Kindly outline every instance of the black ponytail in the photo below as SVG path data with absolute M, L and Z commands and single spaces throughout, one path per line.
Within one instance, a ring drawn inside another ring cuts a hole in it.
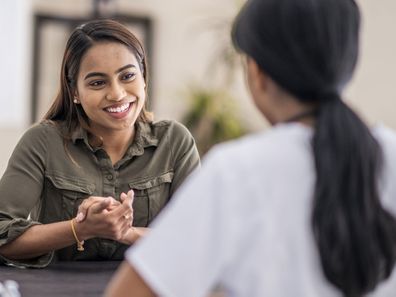
M 389 277 L 395 264 L 396 250 L 396 221 L 381 205 L 377 187 L 382 161 L 381 149 L 367 127 L 355 113 L 337 97 L 324 102 L 319 108 L 313 140 L 313 148 L 317 178 L 314 195 L 312 218 L 313 231 L 319 251 L 322 265 L 326 278 L 347 296 L 359 296 L 373 290 L 380 281 Z

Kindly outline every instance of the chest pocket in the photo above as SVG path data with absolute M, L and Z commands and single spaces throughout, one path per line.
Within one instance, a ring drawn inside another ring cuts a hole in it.
M 55 206 L 54 208 L 59 210 L 58 216 L 63 220 L 67 220 L 72 218 L 76 216 L 78 207 L 82 201 L 93 194 L 95 190 L 95 185 L 83 179 L 79 178 L 62 176 L 63 175 L 46 175 L 47 178 L 52 186 L 49 191 L 48 195 L 54 195 L 51 197 L 59 197 L 58 201 L 54 201 L 53 203 L 57 203 L 58 207 Z
M 140 227 L 147 227 L 169 200 L 170 187 L 173 177 L 173 172 L 167 172 L 157 177 L 128 183 L 129 187 L 134 190 L 134 200 L 133 204 L 134 212 L 134 220 L 133 225 Z

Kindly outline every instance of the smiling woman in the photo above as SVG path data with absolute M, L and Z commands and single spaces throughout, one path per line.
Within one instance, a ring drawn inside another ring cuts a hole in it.
M 122 260 L 125 249 L 145 233 L 146 229 L 188 175 L 199 166 L 199 157 L 193 138 L 186 128 L 174 121 L 153 122 L 152 114 L 146 110 L 147 70 L 145 51 L 137 38 L 121 24 L 110 20 L 99 20 L 84 24 L 73 31 L 67 43 L 61 69 L 59 92 L 42 122 L 32 127 L 24 134 L 13 153 L 5 173 L 0 182 L 0 235 L 0 259 L 7 264 L 28 267 L 46 267 L 54 258 L 61 260 Z
M 111 138 L 116 137 L 121 140 L 128 140 L 132 138 L 135 132 L 134 125 L 145 104 L 145 81 L 135 56 L 125 45 L 114 42 L 103 42 L 95 45 L 89 49 L 82 60 L 78 74 L 77 85 L 74 96 L 77 104 L 81 104 L 81 107 L 90 120 L 90 128 L 93 135 L 99 135 L 103 138 Z M 113 156 L 111 149 L 107 149 L 114 164 L 123 154 Z M 104 144 L 111 143 L 113 141 L 104 141 Z

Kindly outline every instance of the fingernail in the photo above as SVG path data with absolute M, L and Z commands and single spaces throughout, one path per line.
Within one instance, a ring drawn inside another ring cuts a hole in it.
M 81 212 L 77 214 L 76 219 L 77 222 L 81 222 L 83 220 L 84 216 L 85 215 Z

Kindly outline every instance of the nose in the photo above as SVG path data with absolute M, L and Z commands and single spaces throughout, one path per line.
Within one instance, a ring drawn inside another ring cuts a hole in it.
M 112 101 L 118 101 L 122 100 L 125 96 L 126 93 L 125 90 L 122 85 L 118 82 L 115 82 L 111 84 L 105 97 L 107 100 Z

